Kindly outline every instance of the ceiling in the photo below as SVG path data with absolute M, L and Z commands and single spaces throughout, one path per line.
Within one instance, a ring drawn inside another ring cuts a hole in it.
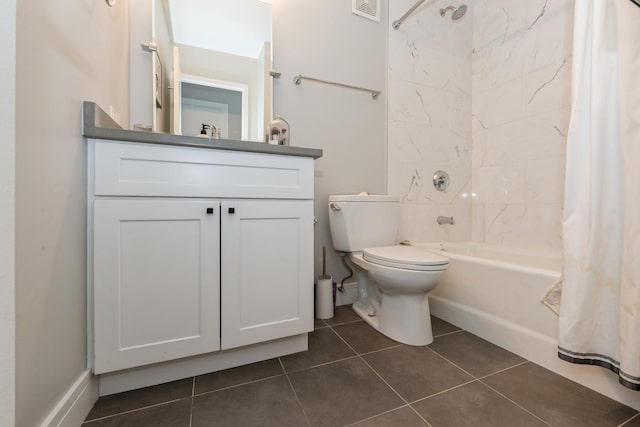
M 260 54 L 265 41 L 271 41 L 271 0 L 266 1 L 256 0 L 167 0 L 168 10 L 174 42 L 246 57 L 257 58 Z

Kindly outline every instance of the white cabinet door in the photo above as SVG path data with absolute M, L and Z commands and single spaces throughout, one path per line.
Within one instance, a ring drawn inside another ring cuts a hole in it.
M 313 331 L 313 201 L 303 201 L 223 201 L 221 205 L 221 274 L 222 350 Z
M 220 346 L 220 275 L 220 206 L 218 201 L 150 200 L 96 200 L 94 204 L 94 272 L 95 340 L 95 370 L 97 374 L 219 350 Z

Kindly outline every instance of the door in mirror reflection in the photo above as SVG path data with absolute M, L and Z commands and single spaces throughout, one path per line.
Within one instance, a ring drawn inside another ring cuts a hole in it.
M 271 5 L 269 1 L 248 0 L 137 0 L 131 3 L 131 67 L 130 102 L 131 124 L 157 131 L 188 135 L 199 135 L 202 123 L 221 128 L 220 136 L 224 138 L 263 141 L 265 128 L 272 118 L 272 86 Z M 160 73 L 152 65 L 157 57 L 162 65 L 161 89 L 153 82 L 152 77 Z M 156 51 L 140 51 L 140 44 L 153 42 Z M 156 92 L 171 102 L 156 103 Z M 195 130 L 195 122 L 200 122 Z
M 182 101 L 181 105 L 182 131 L 183 135 L 195 136 L 200 134 L 203 125 L 208 126 L 209 134 L 214 138 L 230 139 L 239 140 L 248 138 L 246 129 L 248 124 L 246 119 L 243 123 L 243 98 L 246 98 L 246 90 L 240 90 L 229 89 L 211 82 L 194 82 L 190 83 L 182 80 Z

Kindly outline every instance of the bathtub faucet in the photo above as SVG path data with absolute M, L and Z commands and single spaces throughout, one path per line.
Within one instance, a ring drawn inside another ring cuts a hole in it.
M 444 224 L 449 224 L 453 225 L 455 224 L 455 220 L 453 217 L 439 216 L 437 218 L 437 223 L 441 225 Z

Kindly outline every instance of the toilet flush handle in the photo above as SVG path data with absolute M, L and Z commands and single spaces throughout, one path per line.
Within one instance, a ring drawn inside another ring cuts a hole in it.
M 329 205 L 330 208 L 334 211 L 339 211 L 341 210 L 340 206 L 336 203 L 335 202 L 331 202 Z

